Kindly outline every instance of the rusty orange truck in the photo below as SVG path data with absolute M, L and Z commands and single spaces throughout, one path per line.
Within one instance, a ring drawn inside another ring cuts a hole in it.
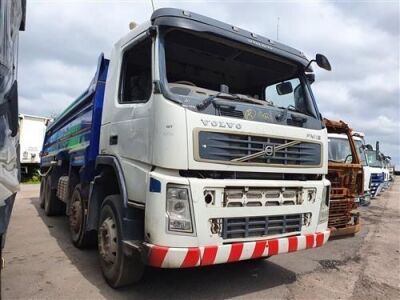
M 331 197 L 329 213 L 328 226 L 332 231 L 331 236 L 354 234 L 360 230 L 359 213 L 355 211 L 357 207 L 356 199 L 363 193 L 363 169 L 361 163 L 352 135 L 352 131 L 350 127 L 342 121 L 335 121 L 326 119 L 324 120 L 328 133 L 329 148 L 328 153 L 328 178 L 331 182 L 330 198 Z

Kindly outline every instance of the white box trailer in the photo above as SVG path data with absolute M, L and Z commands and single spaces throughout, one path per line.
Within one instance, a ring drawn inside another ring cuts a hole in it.
M 46 127 L 50 119 L 46 117 L 36 116 L 24 114 L 19 114 L 20 130 L 20 157 L 21 171 L 23 174 L 27 174 L 35 167 L 39 166 L 40 160 L 40 153 L 43 143 Z

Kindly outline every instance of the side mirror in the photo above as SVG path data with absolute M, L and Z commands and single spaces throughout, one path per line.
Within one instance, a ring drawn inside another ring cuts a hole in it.
M 317 64 L 320 68 L 322 68 L 328 71 L 331 71 L 331 66 L 328 59 L 323 55 L 321 54 L 316 54 L 316 58 L 315 60 Z
M 311 72 L 312 70 L 313 69 L 309 69 L 309 65 L 310 66 L 312 62 L 316 62 L 319 67 L 324 69 L 328 71 L 331 71 L 331 66 L 328 59 L 325 56 L 321 54 L 316 54 L 316 58 L 310 61 L 309 62 L 305 68 L 305 71 L 307 71 Z
M 315 74 L 313 73 L 308 73 L 305 75 L 307 80 L 310 85 L 315 81 Z
M 278 85 L 277 83 L 276 88 L 278 95 L 285 95 L 293 92 L 293 88 L 291 82 L 284 82 L 279 84 Z
M 369 144 L 367 144 L 366 146 L 365 144 L 365 149 L 369 151 L 373 151 L 373 147 Z
M 379 160 L 380 160 L 380 156 L 379 145 L 379 141 L 377 141 L 376 144 L 376 149 L 375 147 L 376 153 L 376 159 Z

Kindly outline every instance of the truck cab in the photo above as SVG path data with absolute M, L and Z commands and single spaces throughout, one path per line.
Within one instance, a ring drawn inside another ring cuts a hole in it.
M 80 248 L 96 234 L 103 273 L 110 286 L 117 287 L 136 281 L 141 277 L 144 265 L 165 268 L 183 268 L 209 265 L 263 257 L 321 246 L 329 239 L 328 219 L 330 182 L 326 178 L 328 164 L 327 133 L 311 89 L 311 62 L 330 70 L 329 61 L 321 54 L 310 62 L 300 51 L 250 32 L 191 12 L 174 9 L 161 9 L 154 12 L 149 22 L 135 28 L 115 44 L 109 61 L 101 58 L 96 76 L 88 90 L 49 127 L 44 144 L 42 161 L 44 206 L 54 203 L 69 215 L 72 240 Z
M 358 153 L 359 158 L 361 163 L 363 167 L 363 190 L 364 190 L 362 195 L 360 195 L 359 201 L 355 201 L 360 203 L 360 205 L 368 206 L 370 204 L 371 196 L 370 190 L 371 178 L 371 174 L 370 167 L 368 164 L 367 154 L 366 150 L 367 151 L 364 138 L 365 137 L 364 133 L 360 132 L 353 132 L 353 137 Z
M 356 210 L 358 206 L 357 200 L 362 196 L 364 191 L 363 176 L 363 169 L 356 145 L 353 139 L 351 128 L 344 122 L 325 119 L 325 124 L 328 131 L 328 150 L 328 173 L 327 177 L 331 183 L 331 195 L 328 225 L 331 229 L 331 236 L 347 235 L 354 234 L 360 230 L 359 214 Z
M 382 190 L 383 191 L 387 190 L 390 186 L 390 157 L 386 156 L 382 153 L 381 154 L 381 158 L 383 166 L 384 178 L 384 186 Z
M 371 147 L 370 146 L 366 153 L 367 154 L 368 164 L 370 167 L 371 176 L 370 189 L 372 198 L 374 198 L 379 195 L 384 187 L 385 178 L 385 174 L 382 160 L 377 149 L 375 149 L 375 150 Z
M 385 160 L 386 162 L 389 175 L 388 174 L 389 181 L 388 185 L 390 186 L 394 180 L 394 175 L 395 177 L 394 170 L 394 163 L 392 162 L 392 158 L 389 156 L 385 156 Z
M 389 164 L 389 177 L 391 184 L 394 181 L 395 177 L 395 168 L 394 163 L 391 162 L 391 160 L 390 158 L 388 162 Z

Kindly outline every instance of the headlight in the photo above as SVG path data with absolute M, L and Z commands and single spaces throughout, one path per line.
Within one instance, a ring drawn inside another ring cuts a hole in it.
M 187 187 L 182 187 L 168 186 L 167 189 L 166 209 L 168 221 L 168 231 L 175 231 L 180 232 L 193 233 L 193 228 L 191 215 L 189 191 Z
M 326 186 L 323 188 L 322 195 L 320 209 L 318 224 L 324 223 L 328 221 L 329 213 L 329 208 L 330 190 L 330 186 Z
M 316 199 L 316 189 L 314 188 L 311 189 L 308 189 L 306 195 L 306 200 L 307 198 L 308 202 L 310 202 L 314 203 Z

